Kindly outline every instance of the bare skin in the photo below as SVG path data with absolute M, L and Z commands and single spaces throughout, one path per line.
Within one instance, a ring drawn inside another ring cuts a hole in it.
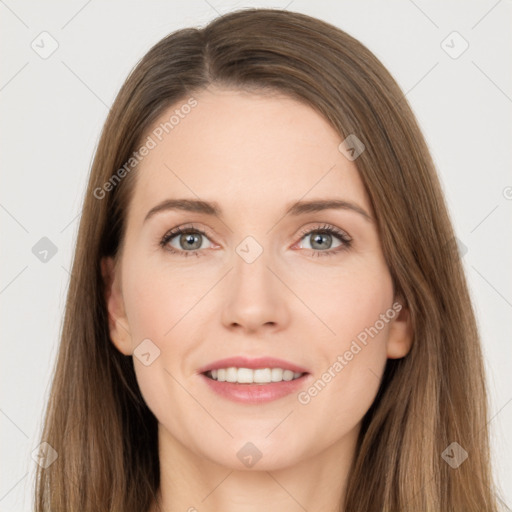
M 371 205 L 355 164 L 338 151 L 342 139 L 315 110 L 290 98 L 211 88 L 194 96 L 198 103 L 137 166 L 138 180 L 128 214 L 126 237 L 118 267 L 108 258 L 102 262 L 106 281 L 111 339 L 119 351 L 128 356 L 147 338 L 161 351 L 149 366 L 132 357 L 141 393 L 159 422 L 160 491 L 150 510 L 172 512 L 337 511 L 343 497 L 362 419 L 374 400 L 387 359 L 405 357 L 412 343 L 410 316 L 405 304 L 373 337 L 356 354 L 352 342 L 396 304 L 390 273 L 384 258 Z M 271 355 L 307 368 L 301 403 L 296 392 L 263 404 L 236 403 L 211 391 L 198 369 L 218 359 L 242 355 L 252 358 Z M 166 209 L 143 221 L 153 206 L 172 197 L 216 202 L 222 210 L 222 216 Z M 371 219 L 352 209 L 329 209 L 297 215 L 286 214 L 286 208 L 294 202 L 330 198 L 346 200 L 364 210 Z M 207 233 L 195 233 L 199 249 L 190 249 L 179 233 L 163 247 L 159 243 L 170 228 L 191 226 Z M 263 252 L 249 264 L 235 249 L 250 235 Z M 236 454 L 250 441 L 262 454 L 255 466 L 247 467 Z M 328 224 L 350 237 L 350 247 L 335 235 L 317 233 Z M 331 368 L 331 379 L 318 393 L 307 393 L 311 387 Z M 333 371 L 333 364 L 351 349 L 353 354 L 340 371 Z M 172 107 L 155 124 L 165 121 L 184 101 Z

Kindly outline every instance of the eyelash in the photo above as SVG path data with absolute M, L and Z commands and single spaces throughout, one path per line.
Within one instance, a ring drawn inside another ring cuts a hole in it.
M 324 224 L 323 226 L 305 230 L 300 233 L 299 241 L 306 236 L 314 233 L 329 234 L 334 236 L 339 239 L 343 244 L 333 250 L 332 249 L 323 251 L 311 249 L 313 256 L 332 256 L 349 249 L 352 244 L 352 239 L 342 231 L 335 227 L 327 224 Z M 167 247 L 168 242 L 178 235 L 185 234 L 194 234 L 198 233 L 207 238 L 210 237 L 202 230 L 197 228 L 189 227 L 185 228 L 177 227 L 166 233 L 158 245 L 174 254 L 186 257 L 194 255 L 199 256 L 201 255 L 201 250 L 186 251 L 176 250 L 169 245 Z

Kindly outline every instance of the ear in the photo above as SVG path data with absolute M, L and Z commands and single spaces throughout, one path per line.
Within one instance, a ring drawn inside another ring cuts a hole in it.
M 396 313 L 395 317 L 391 320 L 388 334 L 387 349 L 387 357 L 391 359 L 398 359 L 406 356 L 409 352 L 412 345 L 414 334 L 411 319 L 410 311 L 405 300 L 401 299 L 394 302 L 392 308 Z
M 105 297 L 109 319 L 109 330 L 111 340 L 118 350 L 125 355 L 131 355 L 133 351 L 132 346 L 132 340 L 125 311 L 124 303 L 120 281 L 120 269 L 113 257 L 107 257 L 101 259 L 101 267 L 103 279 L 105 286 Z

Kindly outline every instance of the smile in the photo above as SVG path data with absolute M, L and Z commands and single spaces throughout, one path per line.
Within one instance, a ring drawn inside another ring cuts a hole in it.
M 275 382 L 290 381 L 300 378 L 304 373 L 278 368 L 263 368 L 257 369 L 229 367 L 212 370 L 205 373 L 206 376 L 218 382 L 226 382 L 242 384 L 267 384 Z

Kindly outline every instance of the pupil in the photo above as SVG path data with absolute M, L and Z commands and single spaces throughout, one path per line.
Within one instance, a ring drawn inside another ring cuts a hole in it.
M 314 247 L 317 242 L 320 243 L 318 240 L 324 238 L 324 240 L 327 236 L 327 239 L 329 242 L 331 235 L 327 234 L 318 234 L 313 237 L 313 241 L 312 246 Z M 322 248 L 321 246 L 318 248 Z
M 195 249 L 199 248 L 201 244 L 199 242 L 198 246 L 196 241 L 196 246 L 192 247 L 192 246 L 194 243 L 194 239 L 198 239 L 198 235 L 190 234 L 186 234 L 182 236 L 182 241 L 184 237 L 185 242 L 186 240 L 185 245 L 186 245 L 190 246 L 188 247 L 191 248 Z

